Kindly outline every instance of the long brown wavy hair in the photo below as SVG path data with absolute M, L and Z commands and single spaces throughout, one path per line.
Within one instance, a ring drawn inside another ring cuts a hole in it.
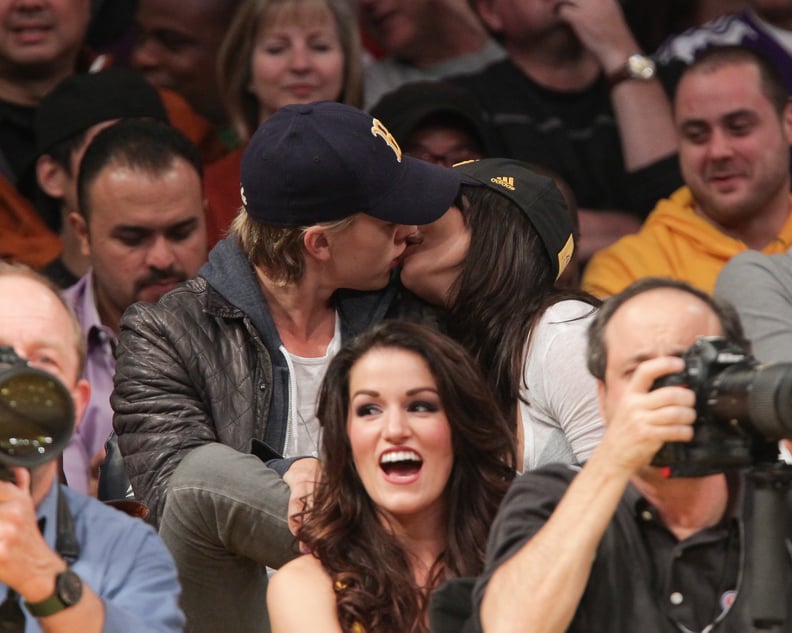
M 388 321 L 348 343 L 332 360 L 320 392 L 317 413 L 323 428 L 322 447 L 323 467 L 322 478 L 316 489 L 312 509 L 304 514 L 304 520 L 297 537 L 321 563 L 335 584 L 338 620 L 344 632 L 410 633 L 427 631 L 428 594 L 447 578 L 478 575 L 482 570 L 488 530 L 513 475 L 515 440 L 476 364 L 459 344 L 429 327 L 404 321 Z M 408 554 L 388 528 L 380 510 L 367 493 L 354 465 L 347 429 L 350 400 L 349 383 L 351 370 L 361 357 L 373 349 L 394 348 L 416 353 L 425 361 L 436 382 L 440 399 L 451 428 L 454 463 L 445 491 L 447 503 L 446 546 L 433 567 L 426 587 L 417 586 Z
M 552 265 L 537 231 L 517 206 L 506 197 L 489 188 L 462 185 L 457 205 L 471 233 L 470 245 L 459 276 L 450 289 L 447 311 L 442 319 L 445 331 L 468 350 L 483 370 L 504 415 L 515 426 L 522 382 L 523 368 L 532 329 L 549 306 L 565 299 L 576 299 L 592 304 L 592 312 L 601 302 L 583 291 L 556 288 Z

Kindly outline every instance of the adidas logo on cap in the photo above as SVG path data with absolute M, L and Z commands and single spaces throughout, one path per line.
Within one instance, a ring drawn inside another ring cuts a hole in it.
M 514 178 L 512 177 L 497 176 L 490 179 L 495 184 L 499 185 L 513 191 L 515 190 L 514 182 Z

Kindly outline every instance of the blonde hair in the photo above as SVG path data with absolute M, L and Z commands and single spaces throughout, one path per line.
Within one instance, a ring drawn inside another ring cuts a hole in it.
M 261 23 L 270 18 L 273 9 L 279 7 L 313 6 L 327 8 L 333 17 L 344 57 L 342 91 L 337 101 L 360 108 L 363 102 L 362 77 L 362 50 L 356 10 L 356 2 L 352 0 L 244 0 L 237 11 L 220 48 L 218 63 L 218 87 L 234 129 L 242 142 L 247 141 L 259 125 L 260 105 L 256 96 L 250 92 L 251 72 L 251 58 L 258 36 Z
M 283 285 L 299 282 L 305 271 L 305 256 L 304 235 L 310 228 L 319 227 L 328 232 L 339 232 L 351 226 L 355 220 L 356 214 L 337 221 L 318 223 L 313 225 L 300 227 L 283 227 L 261 223 L 251 218 L 244 208 L 240 208 L 230 227 L 229 233 L 236 238 L 242 252 L 251 263 L 262 268 L 272 280 Z

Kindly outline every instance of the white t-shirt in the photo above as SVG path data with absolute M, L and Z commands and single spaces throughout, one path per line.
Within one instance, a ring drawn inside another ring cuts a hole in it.
M 310 456 L 318 457 L 319 446 L 321 438 L 321 430 L 316 413 L 317 398 L 321 384 L 332 359 L 341 347 L 340 318 L 336 314 L 334 335 L 328 345 L 324 356 L 309 358 L 293 355 L 281 345 L 281 351 L 286 358 L 289 369 L 290 384 L 289 395 L 289 413 L 284 450 L 284 457 Z
M 586 367 L 587 330 L 596 310 L 589 304 L 576 300 L 563 300 L 548 308 L 534 328 L 524 367 L 521 395 L 530 403 L 519 402 L 519 406 L 524 434 L 523 469 L 529 470 L 548 463 L 573 463 L 586 461 L 601 438 L 604 430 L 599 408 L 596 381 Z

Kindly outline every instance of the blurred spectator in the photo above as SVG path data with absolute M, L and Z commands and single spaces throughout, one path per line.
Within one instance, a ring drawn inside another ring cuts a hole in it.
M 751 344 L 754 355 L 763 363 L 780 362 L 792 362 L 792 251 L 771 255 L 749 250 L 733 256 L 718 275 L 714 291 L 715 296 L 730 302 L 737 310 Z
M 405 83 L 423 80 L 438 79 L 453 75 L 479 71 L 489 64 L 504 57 L 504 52 L 489 36 L 466 0 L 359 0 L 363 25 L 366 33 L 383 52 L 384 57 L 368 66 L 365 71 L 365 107 L 369 108 L 385 94 Z
M 217 55 L 224 36 L 229 27 L 239 0 L 191 0 L 187 2 L 174 2 L 170 0 L 138 0 L 137 19 L 140 30 L 140 39 L 132 55 L 131 63 L 155 86 L 173 90 L 184 97 L 196 113 L 204 117 L 218 130 L 223 130 L 227 125 L 228 118 L 218 91 L 216 64 Z
M 660 47 L 654 56 L 658 64 L 668 91 L 672 92 L 685 68 L 701 53 L 712 47 L 728 45 L 742 45 L 757 51 L 774 64 L 783 77 L 787 92 L 792 95 L 792 3 L 788 0 L 745 0 L 748 7 L 744 10 L 719 17 L 699 27 L 691 28 L 671 38 Z
M 463 89 L 442 80 L 407 83 L 383 96 L 370 110 L 372 116 L 382 121 L 391 132 L 404 152 L 417 158 L 449 167 L 461 161 L 483 158 L 490 155 L 489 141 L 483 114 L 477 102 Z
M 57 235 L 60 229 L 60 214 L 56 208 L 42 214 L 35 209 L 38 193 L 33 166 L 36 155 L 34 124 L 35 109 L 46 94 L 76 70 L 90 18 L 90 0 L 60 0 L 56 2 L 22 2 L 6 0 L 0 3 L 0 258 L 17 260 L 39 268 L 56 258 L 60 251 L 60 242 Z
M 657 199 L 670 193 L 681 184 L 675 152 L 676 146 L 668 100 L 655 76 L 653 62 L 643 54 L 629 30 L 617 1 L 552 3 L 544 0 L 475 0 L 480 17 L 504 47 L 510 57 L 476 74 L 457 78 L 458 83 L 470 91 L 482 105 L 497 136 L 499 154 L 545 166 L 560 175 L 569 184 L 578 201 L 581 231 L 585 248 L 579 254 L 584 264 L 593 253 L 625 234 L 635 232 Z
M 206 174 L 206 192 L 209 210 L 207 232 L 210 247 L 223 237 L 242 204 L 239 193 L 240 166 L 245 144 L 258 126 L 283 105 L 326 100 L 334 100 L 358 107 L 362 99 L 361 54 L 358 26 L 348 0 L 243 0 L 227 34 L 220 52 L 220 92 L 225 102 L 234 129 L 243 146 L 208 167 Z
M 166 113 L 158 94 L 143 78 L 133 71 L 120 68 L 111 68 L 95 73 L 82 73 L 69 76 L 44 98 L 36 112 L 35 127 L 37 153 L 36 172 L 39 185 L 59 208 L 61 228 L 60 235 L 63 249 L 59 257 L 48 264 L 42 272 L 62 287 L 70 286 L 87 271 L 89 260 L 81 251 L 79 240 L 68 218 L 69 214 L 78 211 L 77 198 L 77 179 L 79 164 L 86 147 L 99 131 L 119 118 L 134 117 L 148 117 L 166 120 Z
M 653 52 L 667 39 L 691 27 L 695 27 L 728 13 L 737 11 L 745 7 L 747 0 L 665 0 L 661 2 L 646 2 L 646 0 L 620 0 L 628 23 L 643 51 Z

